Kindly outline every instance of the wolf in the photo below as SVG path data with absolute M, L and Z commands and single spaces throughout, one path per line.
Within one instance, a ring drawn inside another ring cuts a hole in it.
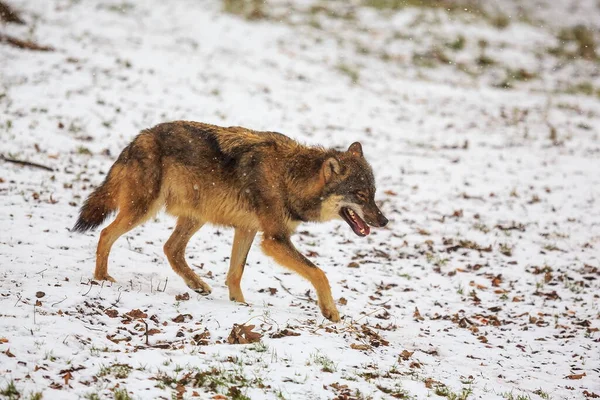
M 184 280 L 188 287 L 202 294 L 210 294 L 211 288 L 189 266 L 185 259 L 185 249 L 190 238 L 206 223 L 234 228 L 233 244 L 226 283 L 231 301 L 246 302 L 240 285 L 249 250 L 257 232 L 262 232 L 261 250 L 280 264 L 310 281 L 317 293 L 318 303 L 323 316 L 334 322 L 341 320 L 325 273 L 296 249 L 289 239 L 300 223 L 343 219 L 357 235 L 362 237 L 370 234 L 370 227 L 383 227 L 389 222 L 375 203 L 375 181 L 371 167 L 366 160 L 360 142 L 352 143 L 346 151 L 305 146 L 280 133 L 255 131 L 241 127 L 223 127 L 192 121 L 175 121 L 160 124 L 140 132 L 122 152 L 110 169 L 103 183 L 91 193 L 82 206 L 73 231 L 84 232 L 99 226 L 114 212 L 118 211 L 115 220 L 101 231 L 97 248 L 94 279 L 116 282 L 107 272 L 109 252 L 118 238 L 163 210 L 177 218 L 176 226 L 163 248 L 172 269 Z

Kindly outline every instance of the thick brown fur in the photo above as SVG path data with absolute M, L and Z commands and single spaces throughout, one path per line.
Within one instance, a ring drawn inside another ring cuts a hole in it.
M 374 203 L 375 186 L 372 171 L 363 156 L 360 144 L 354 143 L 346 152 L 302 145 L 279 133 L 255 131 L 239 127 L 221 127 L 197 122 L 177 121 L 161 124 L 141 132 L 122 152 L 102 184 L 85 201 L 73 230 L 82 232 L 97 227 L 113 212 L 118 211 L 116 219 L 102 231 L 98 244 L 95 279 L 114 281 L 107 271 L 108 256 L 112 245 L 119 237 L 150 218 L 164 207 L 167 213 L 178 217 L 177 226 L 163 248 L 173 270 L 183 278 L 189 287 L 204 293 L 210 293 L 210 287 L 192 271 L 185 260 L 184 253 L 189 239 L 206 223 L 235 227 L 235 234 L 227 282 L 232 300 L 245 302 L 240 283 L 249 249 L 257 232 L 263 232 L 262 250 L 279 263 L 309 280 L 315 288 L 323 315 L 334 321 L 339 321 L 339 314 L 332 297 L 328 280 L 324 273 L 295 249 L 289 238 L 301 222 L 329 220 L 340 217 L 341 206 L 350 207 L 371 226 L 383 226 L 388 222 Z

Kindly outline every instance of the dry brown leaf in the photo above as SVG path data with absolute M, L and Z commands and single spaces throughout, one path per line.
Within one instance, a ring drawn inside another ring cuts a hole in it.
M 442 385 L 442 383 L 433 379 L 434 378 L 428 378 L 424 381 L 426 388 L 431 389 L 435 387 L 433 386 L 438 386 Z
M 269 287 L 270 288 L 262 289 L 258 290 L 259 293 L 264 293 L 268 292 L 269 294 L 273 296 L 274 295 L 278 292 L 278 290 L 277 288 L 273 288 Z
M 184 292 L 186 293 L 176 295 L 175 298 L 176 301 L 186 301 L 190 299 L 190 296 L 188 292 Z
M 414 352 L 410 352 L 407 350 L 403 350 L 400 356 L 404 361 L 406 361 L 411 357 Z
M 134 319 L 141 318 L 147 318 L 148 315 L 140 310 L 138 309 L 134 309 L 125 314 Z
M 3 353 L 10 358 L 16 357 L 15 356 L 10 350 L 10 348 L 8 349 Z
M 349 346 L 353 349 L 358 350 L 370 350 L 371 348 L 372 347 L 366 344 L 357 344 L 353 343 Z
M 41 298 L 45 296 L 45 293 L 42 291 L 37 291 L 35 295 L 37 299 L 38 298 Z
M 172 319 L 172 321 L 178 323 L 182 323 L 186 322 L 186 318 L 187 319 L 191 320 L 193 318 L 192 315 L 188 314 L 181 314 L 176 317 Z
M 372 329 L 366 324 L 360 326 L 360 330 L 355 332 L 356 338 L 364 342 L 368 342 L 369 345 L 373 347 L 388 346 L 389 342 L 382 337 L 379 333 Z
M 300 333 L 295 332 L 286 328 L 285 329 L 275 332 L 270 335 L 270 338 L 280 338 L 290 336 L 300 336 Z
M 70 381 L 73 377 L 73 376 L 70 371 L 67 371 L 62 377 L 64 380 L 65 385 L 68 386 L 69 384 L 69 379 Z
M 108 334 L 106 337 L 106 338 L 114 343 L 118 343 L 123 342 L 123 341 L 128 342 L 132 340 L 132 338 L 131 336 L 127 336 L 119 338 L 117 338 L 117 334 L 113 335 Z
M 0 337 L 0 344 L 7 343 L 10 341 L 6 338 L 2 337 Z
M 502 282 L 502 277 L 500 274 L 496 276 L 492 279 L 492 286 L 497 287 L 499 287 Z
M 105 314 L 111 318 L 115 318 L 118 317 L 119 314 L 117 310 L 113 309 L 107 309 L 106 311 L 105 309 Z
M 199 345 L 207 345 L 209 344 L 209 340 L 211 336 L 209 331 L 205 328 L 205 330 L 201 333 L 194 335 L 192 339 L 193 339 L 194 344 Z
M 252 330 L 256 325 L 234 324 L 229 336 L 227 340 L 229 344 L 245 344 L 252 343 L 260 341 L 262 334 L 257 332 L 253 332 Z
M 417 307 L 415 307 L 415 312 L 414 310 L 413 317 L 418 321 L 423 321 L 424 319 L 421 315 Z
M 338 300 L 338 304 L 343 305 L 347 305 L 348 302 L 346 298 L 342 297 Z
M 581 374 L 576 374 L 568 375 L 564 378 L 574 380 L 579 380 L 586 376 L 586 374 L 585 372 Z

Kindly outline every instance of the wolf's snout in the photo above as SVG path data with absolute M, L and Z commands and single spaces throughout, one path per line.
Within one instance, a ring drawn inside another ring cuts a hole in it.
M 380 213 L 378 217 L 378 218 L 379 227 L 384 227 L 388 224 L 389 220 L 382 214 Z
M 389 221 L 383 214 L 379 208 L 378 208 L 374 202 L 370 206 L 363 208 L 365 219 L 368 224 L 374 227 L 383 227 L 387 225 Z

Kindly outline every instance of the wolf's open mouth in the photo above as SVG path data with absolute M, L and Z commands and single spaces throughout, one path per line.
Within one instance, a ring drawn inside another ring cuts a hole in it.
M 366 236 L 370 233 L 370 229 L 366 222 L 362 219 L 351 209 L 347 207 L 341 207 L 340 214 L 344 220 L 348 223 L 356 235 L 361 236 Z

